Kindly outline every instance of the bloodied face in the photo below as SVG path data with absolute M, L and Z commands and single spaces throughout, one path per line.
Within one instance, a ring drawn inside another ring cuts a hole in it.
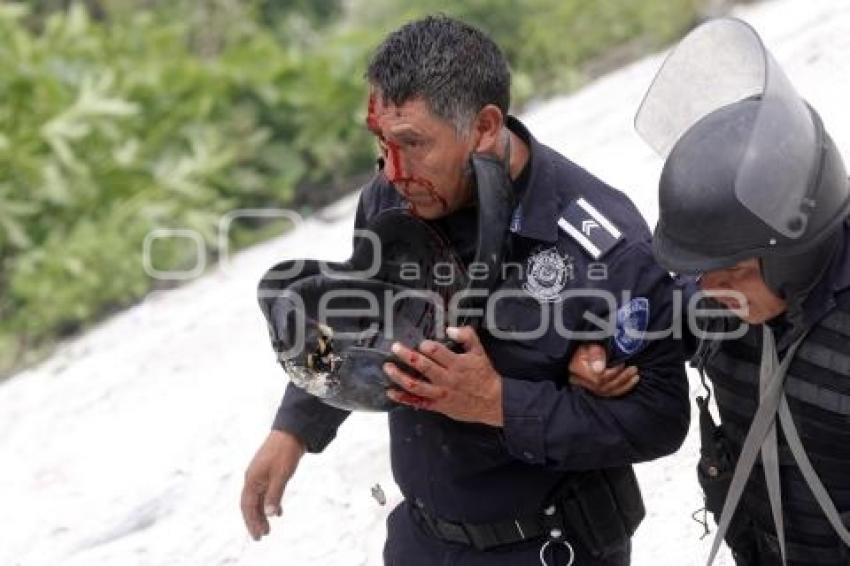
M 384 165 L 383 174 L 408 201 L 411 212 L 424 219 L 435 219 L 448 215 L 473 201 L 473 187 L 470 162 L 471 152 L 479 150 L 481 137 L 474 126 L 469 128 L 469 133 L 458 132 L 452 122 L 438 117 L 433 113 L 425 100 L 421 98 L 414 98 L 398 106 L 384 99 L 377 91 L 373 91 L 369 99 L 367 126 L 376 135 Z

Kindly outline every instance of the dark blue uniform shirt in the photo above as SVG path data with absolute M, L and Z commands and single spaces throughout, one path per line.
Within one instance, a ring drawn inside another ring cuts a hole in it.
M 400 407 L 389 413 L 393 474 L 404 495 L 443 519 L 482 523 L 537 513 L 550 493 L 571 471 L 616 466 L 653 459 L 674 452 L 684 439 L 689 423 L 688 390 L 680 341 L 672 339 L 641 340 L 639 330 L 656 331 L 672 328 L 674 282 L 652 259 L 649 230 L 631 200 L 535 139 L 518 120 L 509 117 L 508 126 L 530 146 L 530 161 L 515 184 L 518 204 L 512 223 L 499 298 L 480 338 L 494 366 L 503 378 L 504 428 L 458 422 L 433 412 Z M 641 381 L 634 391 L 620 398 L 601 399 L 568 384 L 568 362 L 580 340 L 603 340 L 613 358 L 639 367 Z M 289 384 L 273 427 L 298 435 L 312 452 L 322 451 L 348 413 L 326 405 Z M 399 194 L 379 175 L 361 194 L 356 223 L 361 228 L 381 210 L 405 205 Z M 472 206 L 437 222 L 466 261 L 475 250 L 476 212 Z M 599 339 L 600 327 L 584 313 L 619 322 Z M 543 325 L 545 332 L 518 337 Z M 613 302 L 600 297 L 606 292 L 613 294 Z

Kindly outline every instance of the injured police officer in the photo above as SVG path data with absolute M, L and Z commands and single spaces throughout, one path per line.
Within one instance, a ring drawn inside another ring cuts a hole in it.
M 257 539 L 270 533 L 269 515 L 281 515 L 281 498 L 304 453 L 320 453 L 353 410 L 388 410 L 392 471 L 405 500 L 388 516 L 384 561 L 389 565 L 624 565 L 630 562 L 631 538 L 646 512 L 631 464 L 671 454 L 681 445 L 689 424 L 688 391 L 680 342 L 674 338 L 674 280 L 653 260 L 650 231 L 631 200 L 538 140 L 510 113 L 510 74 L 505 58 L 493 41 L 479 30 L 443 15 L 414 21 L 391 33 L 377 48 L 366 73 L 369 88 L 366 125 L 378 141 L 380 170 L 361 192 L 355 223 L 355 248 L 349 261 L 330 265 L 311 260 L 285 261 L 271 268 L 260 283 L 260 301 L 279 360 L 290 380 L 271 430 L 246 471 L 241 509 L 249 532 Z M 568 383 L 567 364 L 580 342 L 589 340 L 603 344 L 618 380 L 599 396 Z

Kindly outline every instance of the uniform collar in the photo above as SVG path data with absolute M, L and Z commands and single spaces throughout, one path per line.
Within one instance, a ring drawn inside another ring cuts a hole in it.
M 521 236 L 554 244 L 558 239 L 558 229 L 557 222 L 560 214 L 555 193 L 556 188 L 552 178 L 552 164 L 549 154 L 551 150 L 537 141 L 531 134 L 525 125 L 515 117 L 508 115 L 506 122 L 507 127 L 516 135 L 525 142 L 529 149 L 529 158 L 523 173 L 513 181 L 518 203 L 513 216 L 511 231 Z

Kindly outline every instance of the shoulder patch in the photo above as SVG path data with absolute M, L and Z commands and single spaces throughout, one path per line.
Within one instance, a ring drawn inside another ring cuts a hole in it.
M 588 202 L 584 197 L 580 197 L 569 205 L 562 214 L 558 222 L 559 227 L 574 240 L 595 260 L 601 259 L 623 239 L 622 233 L 611 221 Z
M 636 353 L 645 344 L 644 334 L 649 326 L 650 314 L 650 305 L 648 299 L 641 297 L 637 297 L 620 307 L 616 314 L 616 332 L 614 339 L 617 349 L 626 356 L 630 356 Z

